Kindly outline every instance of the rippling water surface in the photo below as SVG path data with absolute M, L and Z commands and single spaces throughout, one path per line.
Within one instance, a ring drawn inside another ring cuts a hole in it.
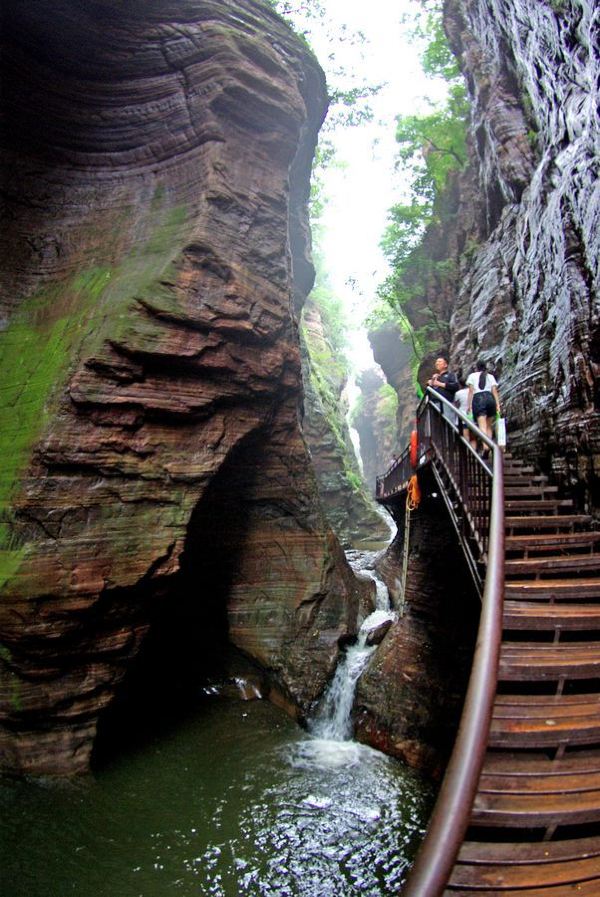
M 267 897 L 343 897 L 347 895 L 388 895 L 397 893 L 422 832 L 431 797 L 428 788 L 417 775 L 393 760 L 353 742 L 335 742 L 308 736 L 270 704 L 260 701 L 249 703 L 213 698 L 176 729 L 156 735 L 148 745 L 129 750 L 103 770 L 75 783 L 1 781 L 0 785 L 2 897 L 186 897 L 260 895 Z

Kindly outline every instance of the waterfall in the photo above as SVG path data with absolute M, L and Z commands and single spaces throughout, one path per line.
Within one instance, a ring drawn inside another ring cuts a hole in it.
M 346 412 L 345 419 L 354 453 L 357 461 L 361 476 L 364 476 L 364 467 L 361 452 L 360 439 L 358 431 L 352 425 L 352 412 L 357 399 L 361 392 L 360 388 L 356 385 L 356 379 L 355 375 L 351 375 L 348 380 L 342 393 L 342 397 L 346 405 Z
M 389 591 L 385 585 L 366 564 L 373 561 L 374 553 L 351 552 L 348 557 L 354 569 L 375 582 L 376 590 L 376 610 L 365 619 L 360 628 L 356 643 L 347 649 L 337 668 L 333 679 L 326 691 L 314 717 L 309 726 L 310 731 L 316 738 L 339 742 L 350 740 L 352 735 L 351 713 L 358 681 L 376 647 L 367 644 L 369 634 L 383 623 L 396 617 L 390 609 Z

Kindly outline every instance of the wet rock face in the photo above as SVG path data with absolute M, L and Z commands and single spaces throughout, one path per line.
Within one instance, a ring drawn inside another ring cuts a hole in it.
M 479 604 L 454 533 L 433 483 L 424 479 L 422 505 L 411 515 L 409 559 L 403 612 L 400 604 L 404 537 L 404 513 L 398 515 L 398 534 L 379 565 L 379 573 L 389 587 L 393 605 L 401 614 L 384 637 L 367 669 L 359 681 L 354 707 L 355 731 L 358 739 L 402 760 L 433 777 L 441 776 L 452 747 L 466 689 L 478 621 Z
M 378 513 L 373 498 L 374 478 L 370 477 L 370 471 L 365 468 L 366 490 L 363 484 L 347 421 L 348 404 L 343 392 L 347 383 L 345 366 L 337 364 L 334 351 L 329 343 L 324 322 L 316 304 L 309 298 L 303 312 L 303 331 L 306 350 L 303 355 L 304 395 L 304 415 L 303 428 L 311 454 L 324 511 L 341 544 L 348 549 L 362 540 L 373 542 L 389 540 L 389 529 Z
M 369 340 L 372 347 L 375 359 L 382 369 L 389 384 L 394 387 L 398 397 L 397 420 L 397 434 L 393 440 L 382 435 L 375 440 L 378 447 L 377 473 L 384 473 L 392 453 L 400 453 L 407 443 L 414 425 L 418 400 L 416 394 L 411 367 L 414 351 L 412 346 L 402 338 L 400 331 L 395 325 L 390 323 L 369 334 Z M 380 429 L 375 421 L 375 432 Z M 381 461 L 385 462 L 382 468 Z
M 466 271 L 452 318 L 454 360 L 473 362 L 481 354 L 499 371 L 509 419 L 509 437 L 517 450 L 541 460 L 572 483 L 584 484 L 589 502 L 597 503 L 597 473 L 600 460 L 600 424 L 597 383 L 600 310 L 599 302 L 600 204 L 598 189 L 598 37 L 600 11 L 594 0 L 524 3 L 505 0 L 451 0 L 446 5 L 446 27 L 467 78 L 474 105 L 473 121 L 474 145 L 483 202 L 481 234 L 484 240 Z
M 3 404 L 0 410 L 0 584 L 0 648 L 3 727 L 0 748 L 7 768 L 60 773 L 86 769 L 99 713 L 109 704 L 160 609 L 185 596 L 178 637 L 201 631 L 219 593 L 227 604 L 223 625 L 236 645 L 271 671 L 279 686 L 302 712 L 321 690 L 337 654 L 337 638 L 353 629 L 358 595 L 320 511 L 312 471 L 298 422 L 301 397 L 300 353 L 292 304 L 310 284 L 304 209 L 311 155 L 326 103 L 323 75 L 307 51 L 262 3 L 191 0 L 116 3 L 62 1 L 12 5 L 3 22 L 3 101 L 9 122 L 3 153 L 9 224 L 2 232 L 1 360 Z

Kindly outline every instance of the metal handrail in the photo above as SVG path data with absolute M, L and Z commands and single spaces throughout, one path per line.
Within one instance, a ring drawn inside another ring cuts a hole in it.
M 474 422 L 474 421 L 433 388 L 427 387 L 425 394 L 418 407 L 417 417 L 427 402 L 434 398 L 436 402 L 440 402 L 450 410 L 452 414 L 462 420 L 465 426 L 469 428 L 477 438 L 483 442 L 491 449 L 496 445 Z
M 494 443 L 468 418 L 440 394 L 428 389 L 417 410 L 418 452 L 416 471 L 429 462 L 457 535 L 480 599 L 483 593 L 484 565 L 487 559 L 491 510 L 492 474 L 491 463 L 479 456 L 474 447 L 474 440 L 481 443 L 493 453 Z M 377 477 L 376 498 L 380 503 L 391 506 L 392 514 L 398 497 L 406 491 L 410 478 L 415 472 L 407 448 L 382 477 Z M 463 434 L 467 428 L 473 436 L 467 439 Z
M 478 430 L 477 434 L 492 451 L 492 490 L 487 565 L 479 627 L 472 668 L 457 737 L 427 831 L 402 894 L 406 897 L 440 897 L 446 887 L 467 829 L 487 746 L 496 686 L 502 628 L 502 610 L 504 590 L 504 491 L 503 456 L 499 447 Z M 471 422 L 441 396 L 435 396 L 449 406 L 455 414 L 473 429 Z

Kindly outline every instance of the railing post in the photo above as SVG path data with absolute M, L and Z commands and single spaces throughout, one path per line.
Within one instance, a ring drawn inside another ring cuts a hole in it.
M 469 467 L 469 456 L 467 451 L 459 452 L 460 482 L 460 486 L 462 494 L 464 497 L 464 504 L 469 508 L 470 500 Z M 466 514 L 463 510 L 461 531 L 462 529 L 463 538 L 467 537 L 467 527 Z

